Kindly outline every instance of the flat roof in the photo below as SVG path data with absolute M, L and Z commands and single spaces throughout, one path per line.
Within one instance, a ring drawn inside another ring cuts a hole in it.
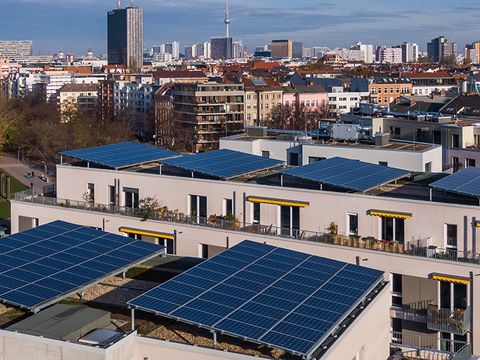
M 330 336 L 373 290 L 383 282 L 383 272 L 342 262 L 246 240 L 134 299 L 127 303 L 132 307 L 166 317 L 267 346 L 282 349 L 294 354 L 308 357 L 315 353 Z
M 240 152 L 226 149 L 225 149 L 206 152 L 195 155 L 190 155 L 182 157 L 163 160 L 161 162 L 162 164 L 182 169 L 189 172 L 198 173 L 226 180 L 257 172 L 283 166 L 283 161 L 258 156 Z
M 283 175 L 291 176 L 297 178 L 311 181 L 340 188 L 347 190 L 365 192 L 406 177 L 410 176 L 410 172 L 403 170 L 344 158 L 339 157 L 335 157 L 299 167 L 287 169 L 282 171 Z
M 123 272 L 141 263 L 158 256 L 164 252 L 164 247 L 101 231 L 87 227 L 61 221 L 56 221 L 51 223 L 44 225 L 0 239 L 0 301 L 32 312 L 36 312 L 112 276 Z
M 62 152 L 61 155 L 70 157 L 117 170 L 143 164 L 155 162 L 172 157 L 181 156 L 180 153 L 157 147 L 145 144 L 141 144 L 133 142 L 124 142 L 121 143 L 96 147 Z

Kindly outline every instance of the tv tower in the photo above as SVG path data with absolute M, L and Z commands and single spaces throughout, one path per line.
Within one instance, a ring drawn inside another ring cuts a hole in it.
M 224 22 L 226 26 L 226 38 L 230 38 L 230 25 L 231 21 L 229 13 L 229 7 L 228 0 L 226 2 L 226 7 L 225 18 Z

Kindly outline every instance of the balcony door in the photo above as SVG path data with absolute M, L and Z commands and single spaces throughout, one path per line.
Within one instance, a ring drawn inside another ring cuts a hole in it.
M 190 215 L 194 222 L 199 223 L 206 223 L 207 217 L 207 197 L 203 196 L 195 195 L 189 195 L 190 199 Z
M 296 207 L 282 206 L 280 208 L 280 217 L 281 231 L 281 235 L 286 236 L 293 237 L 297 237 L 300 229 L 300 208 Z

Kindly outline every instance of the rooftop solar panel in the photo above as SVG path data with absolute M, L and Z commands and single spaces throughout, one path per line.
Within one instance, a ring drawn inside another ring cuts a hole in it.
M 119 273 L 137 264 L 159 255 L 164 252 L 164 247 L 101 231 L 61 221 L 56 221 L 51 223 L 0 239 L 0 246 L 5 245 L 0 254 L 0 301 L 36 312 L 49 305 L 98 282 L 105 278 Z
M 132 142 L 121 143 L 96 147 L 62 152 L 61 155 L 70 157 L 93 163 L 115 169 L 119 169 L 161 160 L 181 155 L 179 153 L 161 148 L 156 147 L 149 145 Z
M 453 192 L 464 195 L 476 197 L 480 198 L 480 168 L 470 167 L 459 171 L 442 179 L 430 184 L 431 187 L 437 189 Z
M 245 241 L 208 260 L 129 302 L 130 306 L 150 312 L 272 347 L 278 348 L 303 356 L 307 356 L 314 352 L 332 332 L 365 298 L 383 280 L 383 273 L 379 271 L 250 241 Z
M 342 188 L 347 190 L 364 192 L 405 177 L 409 176 L 409 172 L 404 170 L 377 165 L 355 160 L 336 157 L 303 166 L 289 169 L 282 171 L 283 174 L 336 187 Z
M 277 160 L 258 156 L 230 150 L 226 149 L 212 151 L 178 158 L 162 160 L 161 163 L 167 165 L 183 169 L 188 171 L 195 172 L 224 179 L 229 179 L 255 172 L 281 166 L 284 162 Z

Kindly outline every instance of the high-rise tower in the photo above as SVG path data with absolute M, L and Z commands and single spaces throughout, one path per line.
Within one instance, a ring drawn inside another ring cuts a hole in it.
M 230 25 L 231 21 L 229 13 L 229 7 L 228 0 L 227 0 L 226 5 L 225 19 L 224 22 L 226 26 L 226 38 L 230 38 Z
M 137 71 L 143 67 L 143 12 L 141 8 L 136 7 L 133 0 L 131 5 L 124 9 L 120 7 L 109 12 L 107 16 L 108 20 L 108 63 L 114 65 L 124 65 Z

